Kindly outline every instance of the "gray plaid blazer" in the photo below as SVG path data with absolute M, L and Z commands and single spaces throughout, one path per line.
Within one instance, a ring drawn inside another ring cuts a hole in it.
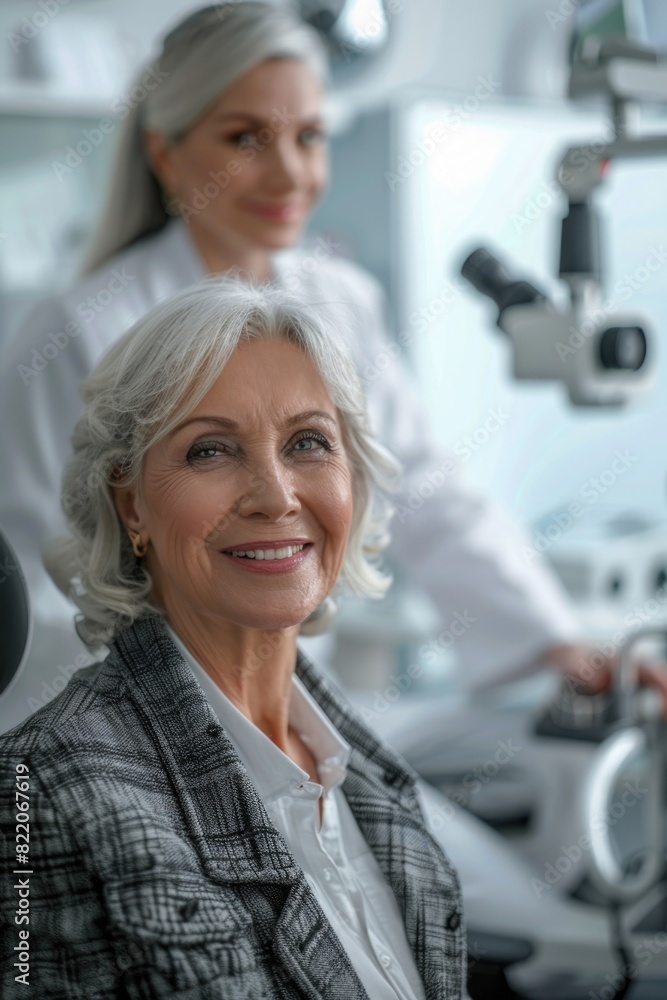
M 0 819 L 3 837 L 3 869 L 0 992 L 6 1000 L 30 995 L 53 1000 L 153 1000 L 369 1000 L 352 964 L 280 834 L 272 824 L 253 784 L 191 671 L 172 642 L 159 615 L 139 621 L 115 638 L 106 661 L 80 670 L 56 699 L 0 739 Z M 337 690 L 299 652 L 296 673 L 352 749 L 343 790 L 360 827 L 398 901 L 428 1000 L 465 998 L 465 942 L 459 885 L 453 869 L 427 829 L 414 791 L 415 774 L 397 754 L 376 739 Z M 16 763 L 29 765 L 30 865 L 15 863 Z M 19 926 L 29 930 L 30 991 L 15 981 Z M 29 878 L 30 924 L 15 925 L 20 878 Z M 20 867 L 33 872 L 30 876 L 11 874 Z

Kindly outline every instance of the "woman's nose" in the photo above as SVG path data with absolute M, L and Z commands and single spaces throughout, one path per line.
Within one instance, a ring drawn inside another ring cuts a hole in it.
M 303 151 L 289 136 L 278 136 L 272 144 L 269 168 L 274 189 L 287 190 L 302 186 L 309 178 L 309 168 Z
M 295 492 L 293 478 L 289 470 L 280 464 L 273 463 L 260 466 L 253 471 L 237 507 L 241 516 L 277 520 L 298 512 L 301 506 Z

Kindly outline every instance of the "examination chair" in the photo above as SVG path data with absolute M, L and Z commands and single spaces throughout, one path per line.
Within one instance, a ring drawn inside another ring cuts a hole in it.
M 24 658 L 27 654 L 30 642 L 32 625 L 30 605 L 25 580 L 17 558 L 2 531 L 0 529 L 0 634 L 2 638 L 0 649 L 0 696 L 4 693 L 18 672 Z

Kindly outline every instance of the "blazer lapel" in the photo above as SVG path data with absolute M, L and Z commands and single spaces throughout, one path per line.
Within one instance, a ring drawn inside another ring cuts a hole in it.
M 368 1000 L 357 975 L 280 833 L 274 827 L 245 768 L 192 673 L 171 640 L 159 615 L 138 621 L 114 640 L 112 648 L 122 661 L 119 668 L 132 678 L 131 696 L 153 737 L 182 804 L 184 819 L 208 877 L 217 882 L 285 886 L 287 893 L 275 936 L 276 953 L 305 990 L 317 980 L 320 985 L 312 995 L 320 1000 Z M 455 873 L 440 848 L 426 830 L 414 788 L 417 777 L 399 755 L 379 742 L 346 703 L 341 695 L 299 651 L 295 672 L 350 745 L 351 754 L 343 790 L 361 830 L 396 897 L 410 944 L 429 1000 L 447 1000 L 460 996 L 462 929 L 453 934 L 444 930 L 460 910 L 460 891 Z M 337 975 L 331 980 L 326 969 L 336 968 Z
M 427 1000 L 443 1000 L 465 995 L 463 980 L 465 946 L 460 885 L 456 874 L 440 847 L 427 830 L 413 784 L 419 778 L 398 754 L 380 742 L 356 716 L 333 686 L 299 653 L 297 674 L 352 748 L 343 790 L 360 828 L 397 899 L 410 945 L 425 988 Z
M 159 616 L 140 620 L 116 637 L 112 645 L 122 659 L 122 669 L 132 677 L 130 693 L 147 729 L 152 732 L 162 758 L 183 806 L 184 818 L 208 876 L 214 880 L 230 883 L 295 884 L 303 876 L 283 839 L 274 827 L 234 747 L 221 726 L 190 669 L 171 640 Z
M 245 768 L 192 673 L 166 631 L 158 616 L 138 621 L 114 640 L 111 653 L 121 658 L 119 669 L 132 677 L 131 695 L 148 731 L 152 732 L 165 766 L 175 786 L 192 840 L 199 853 L 206 876 L 218 883 L 273 886 L 273 904 L 283 897 L 273 939 L 273 948 L 283 967 L 274 969 L 274 974 L 296 982 L 310 1000 L 370 1000 L 349 958 L 280 833 L 275 828 Z

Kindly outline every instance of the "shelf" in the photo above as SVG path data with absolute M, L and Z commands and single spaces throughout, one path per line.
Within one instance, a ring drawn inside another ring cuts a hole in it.
M 37 117 L 90 118 L 111 117 L 111 100 L 102 96 L 78 95 L 68 91 L 59 91 L 55 88 L 44 83 L 0 81 L 0 115 L 14 116 L 33 115 Z

